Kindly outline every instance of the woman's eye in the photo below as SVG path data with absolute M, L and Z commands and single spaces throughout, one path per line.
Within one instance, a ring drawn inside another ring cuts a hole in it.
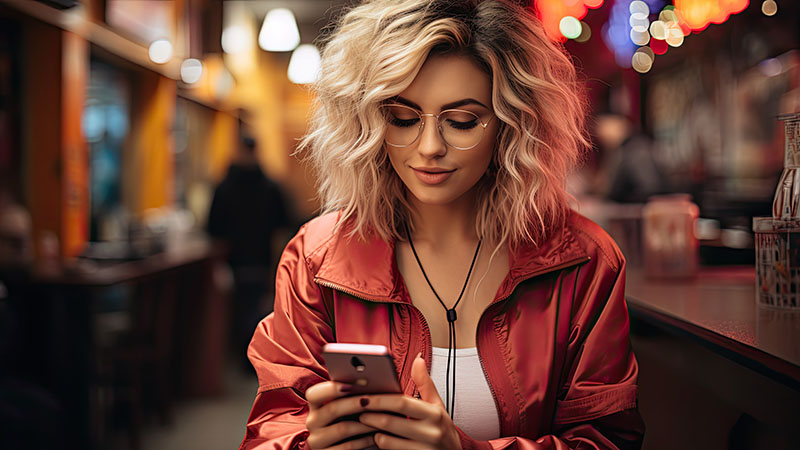
M 390 123 L 392 126 L 404 128 L 406 127 L 410 127 L 415 125 L 419 122 L 420 118 L 402 119 L 395 117 L 390 119 Z
M 446 121 L 447 126 L 460 130 L 466 130 L 474 128 L 478 125 L 477 120 L 475 119 L 467 121 L 460 121 L 448 119 Z

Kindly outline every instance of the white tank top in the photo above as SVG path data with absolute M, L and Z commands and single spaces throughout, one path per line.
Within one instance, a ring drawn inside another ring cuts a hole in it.
M 500 437 L 500 429 L 499 418 L 494 399 L 482 368 L 476 348 L 456 349 L 456 387 L 454 423 L 470 437 L 477 440 L 484 440 L 496 439 Z M 431 377 L 443 402 L 446 402 L 446 377 L 448 348 L 433 347 Z

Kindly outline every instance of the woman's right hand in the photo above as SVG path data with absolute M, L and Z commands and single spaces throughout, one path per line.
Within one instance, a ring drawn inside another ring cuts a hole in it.
M 372 435 L 361 437 L 357 439 L 340 442 L 346 439 L 356 436 L 374 432 L 375 429 L 356 421 L 347 420 L 336 422 L 340 417 L 363 412 L 364 408 L 358 396 L 348 397 L 351 389 L 351 385 L 329 381 L 324 381 L 308 388 L 305 395 L 309 406 L 309 411 L 306 421 L 306 426 L 309 431 L 307 443 L 312 450 L 324 449 L 337 450 L 365 449 L 375 445 Z

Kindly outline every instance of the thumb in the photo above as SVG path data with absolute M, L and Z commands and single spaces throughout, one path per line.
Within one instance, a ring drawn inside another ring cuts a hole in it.
M 413 362 L 411 373 L 411 377 L 416 385 L 422 400 L 429 403 L 442 407 L 442 409 L 446 409 L 433 381 L 427 371 L 426 363 L 419 353 Z

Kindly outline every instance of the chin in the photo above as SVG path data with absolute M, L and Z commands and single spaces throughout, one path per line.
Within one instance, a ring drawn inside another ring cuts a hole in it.
M 449 204 L 461 197 L 465 193 L 457 193 L 448 189 L 434 188 L 427 188 L 420 188 L 409 190 L 415 199 L 421 203 L 429 205 L 436 205 L 440 206 Z

